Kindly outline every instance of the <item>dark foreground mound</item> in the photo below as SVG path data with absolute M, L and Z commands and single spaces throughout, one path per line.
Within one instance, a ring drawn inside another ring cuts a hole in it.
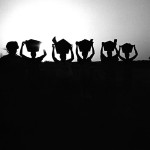
M 150 110 L 149 94 L 150 88 L 150 62 L 146 61 L 138 61 L 128 65 L 122 62 L 119 62 L 115 64 L 103 64 L 99 62 L 95 62 L 88 64 L 80 64 L 76 63 L 68 64 L 58 64 L 47 62 L 39 65 L 39 68 L 33 69 L 28 66 L 12 67 L 1 66 L 1 71 L 0 76 L 1 80 L 0 85 L 0 129 L 1 141 L 0 148 L 9 150 L 12 149 L 20 150 L 47 149 L 76 149 L 84 150 L 91 149 L 109 149 L 113 150 L 120 149 L 143 149 L 150 149 L 149 139 L 150 141 L 150 126 L 149 122 Z

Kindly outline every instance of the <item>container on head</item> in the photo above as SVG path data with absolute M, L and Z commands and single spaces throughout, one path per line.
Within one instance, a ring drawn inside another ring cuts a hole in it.
M 103 47 L 104 45 L 104 50 L 107 51 L 114 51 L 115 48 L 117 44 L 117 39 L 114 39 L 114 42 L 110 41 L 104 42 L 102 42 Z
M 84 52 L 82 51 L 86 52 L 85 51 L 88 52 L 89 52 L 93 44 L 93 39 L 89 40 L 91 41 L 85 39 L 84 40 L 77 42 L 76 41 L 76 45 L 78 45 L 81 52 Z
M 120 47 L 122 47 L 122 52 L 125 53 L 131 53 L 134 46 L 135 45 L 131 45 L 130 43 L 126 43 Z
M 63 53 L 68 54 L 70 49 L 72 48 L 72 45 L 64 39 L 61 40 L 57 42 L 55 37 L 54 36 L 53 40 L 52 40 L 56 48 L 56 52 L 59 54 Z
M 32 39 L 25 41 L 25 42 L 27 49 L 28 52 L 38 52 L 40 47 L 41 42 L 33 39 Z

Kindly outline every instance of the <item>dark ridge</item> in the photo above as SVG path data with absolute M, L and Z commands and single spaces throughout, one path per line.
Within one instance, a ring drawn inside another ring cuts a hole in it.
M 50 149 L 78 149 L 82 150 L 93 149 L 140 149 L 144 150 L 150 148 L 149 142 L 150 136 L 149 120 L 150 110 L 149 108 L 150 104 L 149 98 L 150 80 L 150 61 L 134 61 L 129 64 L 122 61 L 112 63 L 94 62 L 81 64 L 77 62 L 67 63 L 44 62 L 38 64 L 35 70 L 28 64 L 17 63 L 17 65 L 5 63 L 0 63 L 0 80 L 1 78 L 0 87 L 1 96 L 0 99 L 0 118 L 1 136 L 2 138 L 0 147 L 3 149 L 9 150 L 13 148 L 18 150 L 43 149 L 49 148 Z

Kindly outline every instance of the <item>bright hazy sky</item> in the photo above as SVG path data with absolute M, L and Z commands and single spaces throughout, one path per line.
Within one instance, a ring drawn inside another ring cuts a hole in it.
M 8 41 L 18 41 L 19 46 L 21 46 L 21 42 L 32 38 L 35 39 L 40 40 L 44 43 L 42 47 L 46 49 L 48 55 L 44 60 L 51 60 L 52 43 L 52 39 L 55 35 L 58 40 L 64 38 L 73 45 L 73 49 L 75 52 L 75 42 L 85 39 L 94 39 L 94 47 L 96 52 L 93 58 L 93 62 L 94 61 L 100 60 L 99 55 L 100 54 L 101 42 L 111 40 L 118 39 L 118 43 L 117 46 L 121 45 L 127 42 L 129 42 L 136 45 L 139 55 L 136 59 L 142 60 L 146 60 L 150 55 L 150 0 L 0 0 L 0 52 L 4 54 L 6 53 L 4 49 Z M 26 55 L 30 55 L 26 51 L 26 49 L 24 49 Z

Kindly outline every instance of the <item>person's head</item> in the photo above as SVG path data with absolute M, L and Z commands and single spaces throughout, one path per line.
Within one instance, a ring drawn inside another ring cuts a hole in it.
M 107 51 L 107 55 L 110 59 L 112 56 L 112 51 Z
M 133 47 L 134 46 L 129 43 L 124 43 L 126 44 L 122 45 L 122 51 L 125 55 L 126 59 L 129 59 L 130 54 L 132 51 Z
M 83 60 L 84 59 L 86 59 L 88 55 L 88 51 L 82 51 Z
M 33 39 L 29 39 L 31 40 L 26 40 L 25 42 L 27 50 L 27 51 L 31 53 L 32 58 L 35 58 L 36 56 L 36 52 L 38 52 L 39 51 L 41 42 Z
M 7 51 L 9 54 L 10 55 L 16 55 L 17 50 L 19 47 L 17 42 L 15 41 L 11 41 L 6 44 Z
M 31 51 L 31 56 L 32 58 L 36 58 L 36 51 Z
M 60 58 L 62 62 L 65 62 L 66 60 L 66 53 L 60 53 Z
M 125 58 L 128 59 L 129 59 L 130 55 L 130 53 L 126 53 L 128 52 L 124 53 L 125 54 Z

